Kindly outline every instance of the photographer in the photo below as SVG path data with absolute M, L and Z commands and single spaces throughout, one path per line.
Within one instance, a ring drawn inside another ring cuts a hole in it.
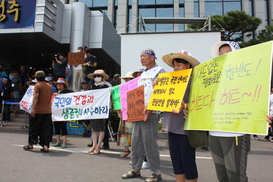
M 65 55 L 62 53 L 58 53 L 60 54 L 55 55 L 53 60 L 52 63 L 52 68 L 54 69 L 53 71 L 54 79 L 55 81 L 59 79 L 57 78 L 65 78 L 65 74 L 66 70 L 67 62 L 65 59 Z

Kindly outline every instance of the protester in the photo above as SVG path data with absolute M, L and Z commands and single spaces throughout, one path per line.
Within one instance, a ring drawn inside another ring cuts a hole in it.
M 94 82 L 92 78 L 91 80 L 88 76 L 89 74 L 94 73 L 95 69 L 96 71 L 97 64 L 97 60 L 96 55 L 95 57 L 92 53 L 92 50 L 90 49 L 86 49 L 85 52 L 86 56 L 85 61 L 83 65 L 84 66 L 86 67 L 85 78 L 85 82 L 86 80 L 89 84 L 90 87 L 90 85 L 92 86 Z
M 22 87 L 21 80 L 21 78 L 19 76 L 17 71 L 15 71 L 17 70 L 13 71 L 13 78 L 11 80 L 12 85 L 13 89 L 13 97 L 15 102 L 19 102 L 20 100 L 20 94 L 19 94 Z M 19 112 L 19 105 L 13 105 L 13 112 L 16 114 L 20 113 Z
M 147 110 L 144 112 L 145 116 L 144 121 L 140 121 L 134 122 L 132 137 L 132 156 L 131 161 L 132 165 L 132 169 L 128 172 L 122 175 L 122 179 L 126 179 L 133 178 L 141 176 L 140 171 L 142 165 L 144 152 L 145 153 L 150 166 L 150 170 L 152 171 L 152 175 L 145 180 L 147 182 L 156 182 L 162 180 L 160 168 L 160 164 L 159 151 L 157 143 L 158 133 L 158 119 L 155 113 L 152 113 L 152 111 Z M 166 71 L 162 67 L 158 66 L 155 62 L 156 57 L 154 51 L 151 49 L 144 49 L 140 55 L 140 60 L 142 65 L 146 66 L 146 70 L 142 73 L 139 82 L 139 86 L 146 84 L 147 89 L 153 87 L 153 83 L 156 79 L 159 73 L 163 73 Z M 148 101 L 150 97 L 152 91 L 145 90 L 145 107 L 147 107 Z
M 121 84 L 121 79 L 119 74 L 116 74 L 112 77 L 114 78 L 110 81 L 108 82 L 113 86 L 115 86 Z
M 124 152 L 118 157 L 128 157 L 131 152 L 129 148 L 130 145 L 131 147 L 131 139 L 133 127 L 133 122 L 127 122 L 127 120 L 123 120 L 121 114 L 120 116 L 120 121 L 118 133 L 117 138 L 117 143 L 118 147 L 120 145 L 124 146 Z M 126 82 L 127 82 L 133 79 L 132 72 L 127 72 L 127 74 L 125 76 L 121 77 Z
M 145 72 L 145 68 L 144 67 L 140 67 L 139 69 L 134 72 L 133 72 L 132 76 L 135 78 L 139 77 L 144 70 Z
M 174 173 L 176 178 L 176 182 L 185 182 L 185 178 L 189 182 L 196 182 L 198 177 L 197 167 L 195 160 L 195 153 L 196 149 L 190 146 L 188 138 L 187 132 L 184 128 L 185 121 L 184 114 L 181 109 L 188 109 L 182 107 L 179 112 L 175 111 L 174 113 L 170 112 L 163 112 L 163 121 L 162 130 L 167 131 L 168 133 L 168 137 L 169 149 L 172 162 L 173 166 Z M 174 53 L 168 54 L 163 56 L 162 59 L 165 63 L 174 69 L 174 71 L 178 71 L 193 68 L 201 63 L 191 56 L 190 52 L 183 50 L 178 53 Z M 188 103 L 189 96 L 190 90 L 190 84 L 189 82 L 183 99 L 183 103 Z
M 3 85 L 3 89 L 1 97 L 2 102 L 6 102 L 12 99 L 13 95 L 13 89 L 11 85 L 11 82 L 8 77 L 4 77 L 2 80 Z M 4 107 L 2 115 L 2 121 L 10 121 L 10 104 L 6 103 L 3 103 L 5 104 L 1 107 Z
M 90 120 L 79 120 L 78 122 L 80 125 L 81 123 L 84 128 L 84 132 L 82 136 L 85 137 L 89 137 L 90 135 L 91 129 L 89 128 L 90 122 Z M 84 81 L 81 83 L 82 89 L 81 91 L 89 91 L 88 84 L 88 82 L 86 81 Z
M 23 147 L 25 150 L 29 150 L 33 149 L 33 145 L 38 143 L 38 136 L 39 138 L 39 143 L 43 148 L 40 150 L 43 152 L 49 152 L 50 142 L 52 138 L 52 130 L 51 109 L 51 105 L 50 101 L 53 93 L 51 87 L 46 83 L 45 82 L 45 73 L 42 71 L 37 71 L 35 76 L 38 81 L 38 82 L 34 87 L 33 100 L 32 104 L 31 119 L 29 127 L 29 135 L 28 144 Z
M 232 182 L 249 181 L 246 173 L 247 165 L 247 160 L 248 154 L 250 150 L 250 135 L 248 134 L 229 132 L 209 131 L 209 148 L 211 152 L 215 166 L 218 180 L 221 182 Z M 229 41 L 222 41 L 213 45 L 211 49 L 211 54 L 213 58 L 227 53 L 233 51 L 240 49 L 239 45 L 237 43 Z
M 78 64 L 73 65 L 73 90 L 76 92 L 80 91 L 79 90 L 79 79 L 82 83 L 84 80 L 84 74 L 82 70 L 82 64 L 76 63 Z M 78 47 L 78 52 L 83 52 L 83 47 Z
M 88 152 L 88 153 L 99 154 L 101 149 L 101 145 L 104 138 L 105 132 L 105 125 L 106 119 L 92 119 L 91 121 L 92 135 L 92 139 L 93 145 Z M 92 90 L 99 89 L 101 89 L 111 87 L 111 84 L 105 81 L 109 79 L 109 76 L 102 70 L 96 70 L 95 72 L 88 75 L 86 76 L 90 79 L 94 79 L 95 82 L 92 86 Z
M 67 146 L 67 122 L 65 121 L 54 121 L 55 132 L 56 140 L 56 144 L 55 142 L 54 147 L 62 146 L 60 147 L 62 148 L 66 148 Z M 74 92 L 71 90 L 69 90 L 68 85 L 64 78 L 59 78 L 55 83 L 57 87 L 57 93 L 55 93 L 55 97 L 58 94 L 62 94 Z M 62 145 L 60 139 L 60 138 L 60 134 L 62 134 L 62 140 L 63 138 Z
M 66 74 L 67 62 L 65 59 L 65 54 L 61 53 L 60 53 L 56 55 L 55 56 L 52 62 L 52 68 L 54 69 L 53 72 L 54 77 L 54 81 L 58 80 L 58 78 L 65 78 Z
M 45 81 L 52 87 L 52 91 L 53 93 L 57 93 L 57 90 L 53 83 L 53 81 L 52 77 L 45 77 Z

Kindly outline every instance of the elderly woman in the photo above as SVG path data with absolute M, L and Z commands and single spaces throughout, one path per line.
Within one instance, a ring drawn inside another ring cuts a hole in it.
M 185 121 L 184 114 L 181 109 L 187 109 L 180 106 L 180 111 L 166 112 L 163 113 L 163 124 L 162 129 L 168 132 L 168 140 L 170 153 L 173 166 L 174 173 L 176 178 L 176 182 L 185 182 L 185 178 L 189 182 L 196 182 L 198 177 L 197 167 L 195 161 L 195 148 L 190 146 L 187 133 L 184 129 L 184 125 Z M 178 71 L 193 68 L 199 64 L 201 64 L 196 59 L 192 57 L 188 51 L 181 51 L 178 53 L 173 53 L 165 55 L 162 58 L 165 63 L 174 69 L 174 71 Z M 183 99 L 183 103 L 188 103 L 189 93 L 190 89 L 190 85 L 189 83 Z M 181 103 L 181 106 L 185 105 Z
M 93 145 L 89 151 L 88 152 L 88 153 L 99 154 L 100 152 L 102 142 L 104 138 L 105 132 L 105 125 L 106 119 L 93 119 L 92 121 L 91 119 L 92 134 L 91 138 L 92 138 Z M 102 70 L 96 70 L 95 72 L 87 75 L 88 78 L 90 79 L 94 79 L 94 83 L 91 90 L 97 89 L 101 89 L 111 87 L 111 84 L 105 81 L 109 79 L 109 76 Z
M 57 140 L 53 147 L 56 147 L 61 146 L 62 148 L 66 148 L 67 146 L 67 122 L 63 121 L 55 121 L 54 123 L 56 139 Z M 55 82 L 57 89 L 57 93 L 55 93 L 55 95 L 60 94 L 70 93 L 74 91 L 68 89 L 68 85 L 64 78 L 60 78 Z M 62 134 L 63 138 L 63 140 L 62 145 L 60 139 L 60 134 Z

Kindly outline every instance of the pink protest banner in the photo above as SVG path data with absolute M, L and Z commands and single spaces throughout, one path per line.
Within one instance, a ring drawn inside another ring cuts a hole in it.
M 120 95 L 122 107 L 122 120 L 127 120 L 128 116 L 127 115 L 127 92 L 132 90 L 138 87 L 138 81 L 140 77 L 138 77 L 134 79 L 128 82 L 127 82 L 120 86 Z

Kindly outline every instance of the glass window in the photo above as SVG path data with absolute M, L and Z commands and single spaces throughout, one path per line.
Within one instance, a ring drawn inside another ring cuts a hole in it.
M 200 15 L 199 10 L 199 1 L 196 2 L 195 0 L 194 5 L 194 17 L 199 17 L 199 13 Z
M 118 0 L 115 0 L 115 6 L 118 6 Z
M 179 17 L 185 17 L 185 12 L 184 7 L 180 7 L 179 10 Z
M 157 24 L 156 27 L 156 32 L 173 32 L 173 24 Z
M 132 0 L 128 0 L 128 5 L 132 5 Z
M 205 15 L 207 18 L 210 14 L 212 16 L 215 15 L 221 15 L 223 14 L 222 3 L 223 2 L 213 2 L 211 3 L 205 3 Z
M 89 7 L 92 7 L 92 1 L 88 0 L 78 0 L 78 2 L 81 2 L 86 4 L 88 8 Z
M 173 17 L 173 8 L 157 8 L 156 11 L 156 17 Z
M 184 4 L 185 0 L 179 0 L 180 5 L 181 4 Z
M 237 11 L 235 10 L 241 11 L 241 3 L 239 2 L 225 2 L 224 5 L 224 13 L 223 11 L 224 14 L 230 11 Z
M 106 6 L 107 8 L 108 4 L 108 0 L 93 0 L 93 7 L 101 7 L 101 6 L 105 7 Z
M 173 0 L 156 0 L 156 4 L 173 4 Z
M 132 10 L 131 7 L 128 11 L 128 24 L 132 22 Z M 131 32 L 132 30 L 132 25 L 129 25 L 127 28 L 127 32 Z
M 139 0 L 138 3 L 140 5 L 150 5 L 150 4 L 154 5 L 155 4 L 155 0 Z

